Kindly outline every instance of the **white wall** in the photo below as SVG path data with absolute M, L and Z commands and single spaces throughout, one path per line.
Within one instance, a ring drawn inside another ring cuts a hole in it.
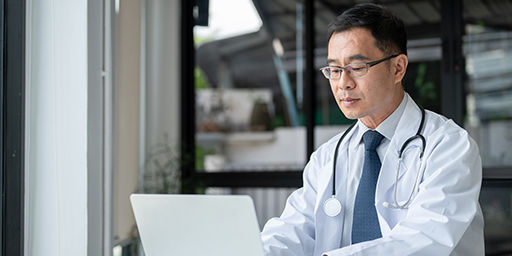
M 87 0 L 27 0 L 27 46 L 26 50 L 27 65 L 26 96 L 26 194 L 25 255 L 87 255 L 88 236 L 87 207 L 88 167 L 87 163 L 88 91 Z

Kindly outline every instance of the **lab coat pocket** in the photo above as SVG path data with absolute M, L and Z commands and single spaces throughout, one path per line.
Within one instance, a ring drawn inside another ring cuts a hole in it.
M 421 172 L 422 165 L 420 157 L 421 151 L 421 146 L 411 145 L 404 150 L 402 157 L 399 161 L 398 166 L 398 178 L 392 188 L 393 198 L 396 192 L 396 203 L 394 198 L 392 199 L 394 204 L 398 203 L 400 205 L 409 204 L 415 197 L 419 190 L 419 184 L 421 180 L 422 176 L 422 170 Z
M 421 179 L 421 163 L 420 158 L 421 148 L 414 145 L 411 145 L 403 152 L 402 157 L 397 165 L 393 185 L 389 187 L 385 193 L 384 199 L 380 208 L 382 209 L 382 214 L 390 229 L 391 230 L 398 223 L 407 216 L 409 206 L 416 196 L 419 190 L 419 183 Z
M 406 218 L 408 212 L 408 208 L 397 208 L 385 207 L 385 220 L 387 223 L 390 230 L 391 230 L 402 220 Z

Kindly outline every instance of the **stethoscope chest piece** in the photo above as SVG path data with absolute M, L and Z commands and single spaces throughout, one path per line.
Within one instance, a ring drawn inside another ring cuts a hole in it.
M 324 204 L 324 213 L 330 217 L 334 217 L 340 214 L 341 210 L 342 210 L 342 206 L 339 200 L 333 196 L 325 201 Z

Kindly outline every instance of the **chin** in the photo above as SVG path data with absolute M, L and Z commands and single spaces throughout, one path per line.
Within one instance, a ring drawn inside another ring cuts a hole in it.
M 360 116 L 359 117 L 358 113 L 354 113 L 353 111 L 347 111 L 342 109 L 342 112 L 346 118 L 354 120 L 359 118 Z
M 344 115 L 347 119 L 355 120 L 365 116 L 364 111 L 365 110 L 360 107 L 362 106 L 355 106 L 349 107 L 343 106 L 341 102 L 340 101 L 339 108 Z

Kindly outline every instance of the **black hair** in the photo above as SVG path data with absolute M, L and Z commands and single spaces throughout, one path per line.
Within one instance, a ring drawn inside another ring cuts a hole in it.
M 328 39 L 330 39 L 334 33 L 346 31 L 350 29 L 359 27 L 368 29 L 376 40 L 375 45 L 378 48 L 386 54 L 394 54 L 399 53 L 407 55 L 407 38 L 405 26 L 402 20 L 394 15 L 387 9 L 380 5 L 370 3 L 360 4 L 344 11 L 341 15 L 337 16 L 335 20 L 328 25 Z

